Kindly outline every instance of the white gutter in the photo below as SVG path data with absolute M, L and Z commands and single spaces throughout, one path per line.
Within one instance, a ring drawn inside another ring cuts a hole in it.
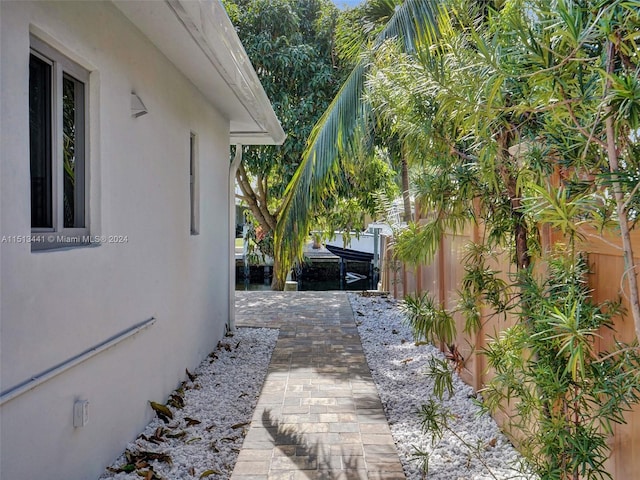
M 229 172 L 229 183 L 228 187 L 229 195 L 229 263 L 228 290 L 228 296 L 229 310 L 227 326 L 227 331 L 232 332 L 236 330 L 235 319 L 235 178 L 237 170 L 242 160 L 243 144 L 236 144 L 236 149 L 234 157 L 230 165 Z

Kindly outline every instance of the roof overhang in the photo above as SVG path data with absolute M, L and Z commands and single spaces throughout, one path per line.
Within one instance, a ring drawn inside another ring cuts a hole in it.
M 230 122 L 230 144 L 282 144 L 286 136 L 277 118 L 269 100 L 226 12 L 218 0 L 179 0 L 145 1 L 113 0 L 116 6 L 200 91 Z

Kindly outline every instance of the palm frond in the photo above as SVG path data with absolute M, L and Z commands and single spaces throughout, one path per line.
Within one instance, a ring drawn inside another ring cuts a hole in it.
M 330 195 L 334 176 L 338 168 L 341 155 L 348 155 L 355 145 L 368 135 L 373 127 L 371 107 L 364 98 L 365 78 L 370 67 L 370 56 L 364 55 L 357 64 L 324 114 L 313 128 L 300 164 L 285 192 L 282 212 L 275 234 L 277 252 L 282 268 L 276 273 L 282 281 L 290 265 L 301 257 L 310 222 L 309 214 L 315 205 L 320 204 L 325 196 Z M 387 24 L 375 39 L 374 50 L 388 40 L 394 38 L 399 40 L 405 52 L 414 52 L 418 44 L 431 44 L 438 35 L 441 21 L 446 15 L 437 0 L 406 0 L 395 12 Z

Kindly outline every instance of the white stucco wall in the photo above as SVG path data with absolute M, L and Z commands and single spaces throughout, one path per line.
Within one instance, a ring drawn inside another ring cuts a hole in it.
M 0 180 L 0 236 L 30 235 L 28 87 L 29 31 L 34 32 L 90 71 L 90 235 L 126 235 L 128 242 L 34 253 L 28 244 L 4 243 L 0 250 L 0 334 L 1 388 L 2 392 L 152 316 L 158 320 L 150 328 L 1 406 L 0 479 L 21 480 L 40 478 L 68 480 L 95 478 L 153 416 L 147 400 L 162 401 L 184 378 L 185 368 L 192 369 L 212 350 L 223 333 L 229 314 L 229 249 L 228 124 L 181 73 L 111 4 L 91 2 L 0 2 L 1 175 Z M 189 183 L 189 138 L 192 131 L 199 135 L 200 235 L 190 236 Z M 79 398 L 90 401 L 88 425 L 79 429 L 72 426 L 73 403 Z M 150 113 L 136 119 L 130 114 L 130 93 L 133 89 L 142 98 Z

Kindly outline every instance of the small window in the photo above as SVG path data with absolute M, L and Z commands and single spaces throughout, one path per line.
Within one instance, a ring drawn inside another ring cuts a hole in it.
M 197 148 L 197 138 L 196 134 L 192 133 L 190 134 L 189 151 L 189 172 L 190 210 L 190 231 L 191 235 L 199 235 L 199 216 L 198 181 Z
M 86 149 L 87 127 L 87 91 L 89 75 L 87 71 L 38 39 L 32 38 L 29 68 L 29 118 L 31 186 L 31 224 L 34 237 L 39 240 L 31 244 L 34 249 L 88 243 L 87 194 L 87 158 Z

